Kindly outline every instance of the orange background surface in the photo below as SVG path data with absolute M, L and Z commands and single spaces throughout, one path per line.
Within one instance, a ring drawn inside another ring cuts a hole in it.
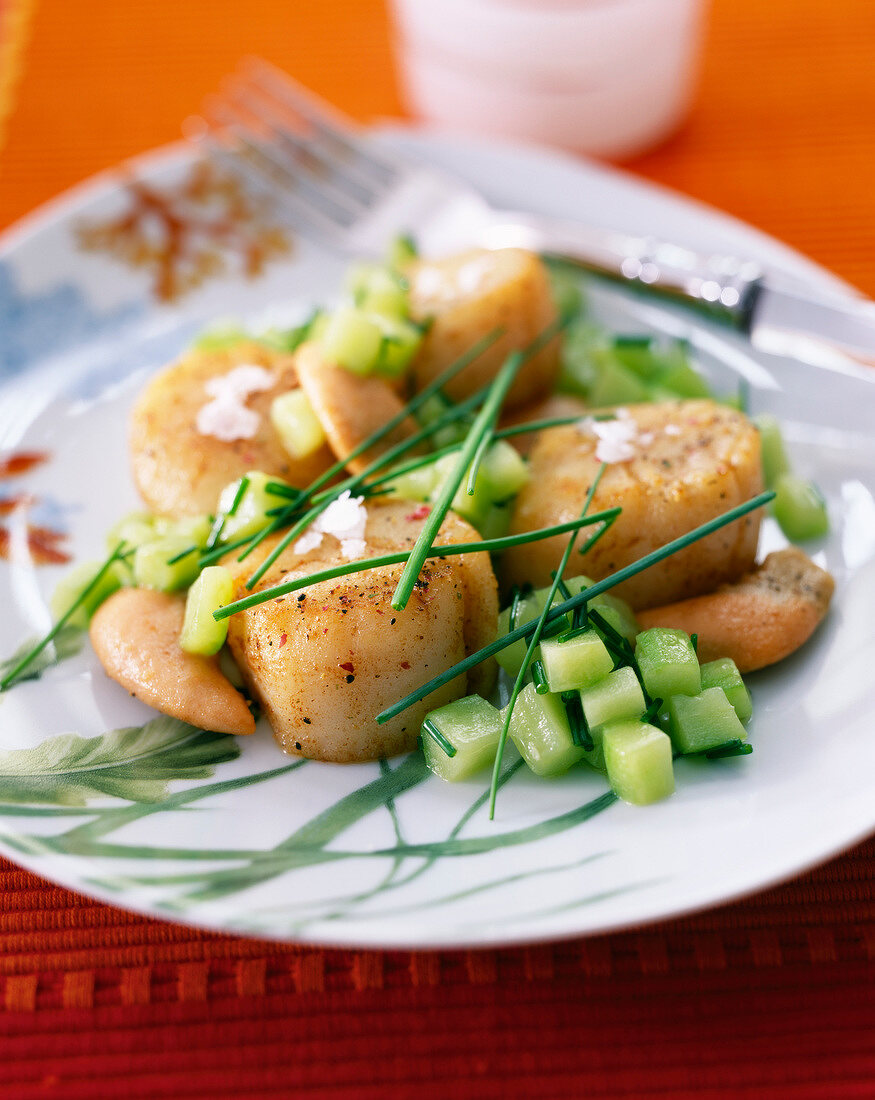
M 133 915 L 81 898 L 0 860 L 0 1095 L 12 1097 L 290 1096 L 311 1098 L 571 1097 L 575 1095 L 770 1100 L 875 1096 L 875 842 L 871 841 L 814 873 L 740 903 L 652 928 L 520 950 L 425 954 L 311 950 L 208 934 Z M 0 228 L 94 171 L 179 136 L 181 122 L 246 52 L 267 56 L 362 121 L 401 114 L 384 5 L 376 0 L 0 0 Z M 875 2 L 868 0 L 714 0 L 696 102 L 686 125 L 662 147 L 627 164 L 628 169 L 718 206 L 783 239 L 875 296 Z

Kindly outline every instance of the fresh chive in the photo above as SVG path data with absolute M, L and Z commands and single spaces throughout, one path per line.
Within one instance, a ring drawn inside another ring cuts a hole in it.
M 753 745 L 740 739 L 733 739 L 704 752 L 705 759 L 719 759 L 745 755 L 750 755 L 753 751 Z
M 691 645 L 695 653 L 699 652 L 698 651 L 698 634 L 693 632 L 690 636 Z
M 302 490 L 298 488 L 274 481 L 268 481 L 264 487 L 266 493 L 291 499 L 296 501 L 302 494 Z
M 196 544 L 192 544 L 192 545 L 168 559 L 166 561 L 166 565 L 171 566 L 181 561 L 193 553 L 199 550 L 201 548 Z
M 532 677 L 535 685 L 535 689 L 538 694 L 547 694 L 549 691 L 549 685 L 542 661 L 539 659 L 533 662 L 531 668 Z
M 244 475 L 240 480 L 239 484 L 227 514 L 229 516 L 233 516 L 236 514 L 244 495 L 250 484 L 250 479 L 248 475 Z
M 336 499 L 345 491 L 355 494 L 371 474 L 390 464 L 448 423 L 462 415 L 465 408 L 480 400 L 480 394 L 475 394 L 464 403 L 454 407 L 430 425 L 392 447 L 373 461 L 359 474 L 353 475 L 324 492 L 311 497 L 311 506 L 291 527 L 264 560 L 246 581 L 246 587 L 250 589 L 259 581 L 282 553 L 325 509 L 332 500 Z M 267 528 L 256 536 L 253 542 L 238 559 L 242 561 L 272 531 Z M 277 520 L 278 527 L 284 525 Z
M 585 417 L 583 413 L 576 416 L 546 418 L 504 428 L 497 430 L 493 437 L 496 441 L 555 427 L 559 427 L 577 423 Z
M 573 743 L 583 748 L 587 751 L 591 751 L 594 747 L 594 742 L 583 711 L 579 691 L 567 691 L 562 693 L 562 700 L 566 710 Z
M 645 712 L 642 720 L 647 723 L 651 723 L 658 714 L 663 704 L 663 700 L 659 698 L 652 699 Z
M 522 600 L 522 589 L 518 586 L 514 586 L 512 600 L 509 615 L 509 629 L 515 629 L 518 623 L 518 618 L 521 610 Z
M 441 747 L 448 757 L 452 758 L 456 755 L 457 751 L 456 747 L 449 741 L 432 720 L 426 717 L 423 721 L 422 726 L 422 731 L 426 733 Z
M 560 573 L 559 575 L 557 585 L 557 590 L 563 600 L 570 599 L 572 595 Z M 557 573 L 556 571 L 551 571 L 551 579 L 556 579 Z
M 406 563 L 412 551 L 399 551 L 394 553 L 372 558 L 348 562 L 277 585 L 264 589 L 217 609 L 213 614 L 217 621 L 239 612 L 318 583 L 370 569 Z M 574 531 L 587 524 L 600 521 L 600 513 L 547 528 L 475 542 L 432 546 L 429 558 L 441 558 L 476 552 L 498 553 L 513 546 L 541 540 Z
M 0 682 L 0 693 L 8 689 L 37 656 L 49 645 L 100 582 L 115 562 L 122 560 L 126 557 L 124 550 L 126 543 L 122 539 L 105 561 L 92 579 L 82 590 L 67 610 L 44 636 L 20 659 Z
M 493 819 L 502 759 L 516 702 L 522 689 L 524 679 L 535 651 L 540 641 L 549 617 L 560 618 L 563 623 L 567 623 L 565 616 L 551 616 L 551 610 L 562 576 L 570 558 L 575 542 L 577 531 L 571 535 L 554 576 L 543 610 L 534 624 L 523 661 L 516 677 L 506 710 L 495 755 L 489 793 L 489 819 Z M 604 469 L 603 463 L 588 492 L 579 519 L 584 521 Z M 528 629 L 528 623 L 526 627 L 519 627 L 514 633 Z
M 557 637 L 557 641 L 561 644 L 571 641 L 588 633 L 591 628 L 585 624 L 581 626 L 568 629 L 564 629 Z
M 768 490 L 735 507 L 651 552 L 627 566 L 602 579 L 569 600 L 550 609 L 547 621 L 553 621 L 586 604 L 588 600 L 608 590 L 724 526 L 765 505 L 774 498 L 774 491 Z M 522 625 L 467 657 L 381 712 L 375 720 L 383 724 L 446 683 L 519 640 L 530 637 L 538 624 L 533 621 Z

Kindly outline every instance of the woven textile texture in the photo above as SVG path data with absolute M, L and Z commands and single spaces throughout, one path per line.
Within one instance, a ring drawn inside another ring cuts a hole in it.
M 641 930 L 526 949 L 425 954 L 314 950 L 204 933 L 129 914 L 71 894 L 5 862 L 0 867 L 0 1098 L 180 1097 L 431 1098 L 606 1097 L 779 1100 L 875 1097 L 875 840 L 800 878 L 737 904 Z M 268 57 L 362 120 L 403 113 L 392 69 L 388 21 L 380 0 L 337 0 L 319 5 L 262 0 L 243 9 L 227 0 L 87 0 L 0 0 L 0 229 L 73 183 L 128 156 L 178 137 L 180 121 L 246 52 Z M 774 234 L 875 296 L 875 126 L 875 6 L 871 0 L 714 0 L 696 102 L 684 127 L 661 147 L 627 165 L 631 170 L 719 207 Z

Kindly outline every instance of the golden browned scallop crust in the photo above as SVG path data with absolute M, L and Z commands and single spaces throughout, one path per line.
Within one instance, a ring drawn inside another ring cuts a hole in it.
M 431 709 L 471 691 L 489 693 L 495 673 L 491 664 L 460 676 L 383 726 L 374 719 L 384 708 L 494 638 L 497 630 L 497 588 L 487 553 L 429 560 L 405 610 L 393 610 L 390 603 L 403 566 L 378 568 L 327 581 L 232 616 L 227 640 L 251 692 L 260 702 L 281 748 L 290 753 L 340 763 L 373 760 L 413 749 L 423 717 Z M 422 527 L 426 509 L 408 502 L 368 503 L 366 557 L 411 548 Z M 344 561 L 336 539 L 325 535 L 322 546 L 303 556 L 287 549 L 270 568 L 256 590 L 318 571 Z M 227 562 L 235 575 L 238 596 L 246 593 L 245 580 L 277 542 L 278 536 L 266 541 L 242 563 Z M 476 531 L 452 515 L 442 526 L 437 542 L 478 541 Z
M 137 400 L 130 422 L 130 441 L 134 478 L 143 500 L 156 512 L 174 517 L 214 512 L 220 491 L 229 483 L 252 469 L 279 476 L 297 485 L 306 485 L 331 465 L 335 458 L 327 443 L 301 460 L 288 455 L 268 417 L 271 403 L 280 394 L 299 386 L 293 356 L 250 342 L 242 342 L 224 350 L 192 352 L 154 377 Z M 195 425 L 198 412 L 210 399 L 203 386 L 211 378 L 226 374 L 241 364 L 255 364 L 271 371 L 277 380 L 271 389 L 251 395 L 246 406 L 260 414 L 260 423 L 255 437 L 228 442 L 200 433 Z
M 566 573 L 570 576 L 582 573 L 599 580 L 762 491 L 759 433 L 741 413 L 707 400 L 631 405 L 627 410 L 639 433 L 632 460 L 607 465 L 594 497 L 591 512 L 618 505 L 624 510 L 615 523 L 585 556 L 573 555 Z M 574 425 L 543 430 L 530 454 L 531 478 L 516 499 L 510 530 L 513 534 L 576 519 L 600 467 L 595 435 Z M 757 511 L 717 531 L 618 586 L 615 591 L 637 610 L 712 591 L 721 583 L 733 581 L 753 566 L 761 517 Z M 563 536 L 507 550 L 503 558 L 502 579 L 506 585 L 548 585 L 568 540 Z
M 475 250 L 439 260 L 418 260 L 405 271 L 410 283 L 410 308 L 413 319 L 432 323 L 410 369 L 416 389 L 425 386 L 483 337 L 499 327 L 505 334 L 446 386 L 447 393 L 455 402 L 474 394 L 492 380 L 511 351 L 525 348 L 556 319 L 557 313 L 546 268 L 537 255 L 519 249 Z M 558 336 L 522 367 L 507 398 L 506 407 L 524 406 L 545 396 L 552 388 L 559 371 L 559 341 Z
M 360 444 L 399 413 L 405 406 L 387 381 L 374 375 L 362 377 L 326 360 L 317 343 L 308 342 L 300 347 L 294 356 L 299 382 L 322 426 L 334 454 L 343 460 Z M 347 463 L 348 469 L 354 473 L 360 472 L 391 447 L 415 434 L 420 429 L 415 420 L 408 417 L 378 443 Z
M 252 734 L 256 725 L 245 700 L 219 669 L 217 658 L 186 653 L 179 647 L 179 637 L 183 622 L 185 601 L 183 597 L 146 589 L 124 588 L 111 595 L 96 611 L 90 624 L 90 638 L 96 654 L 107 674 L 145 703 L 166 714 L 203 729 L 231 734 Z
M 834 581 L 830 573 L 820 568 L 800 549 L 791 547 L 768 555 L 758 567 L 733 584 L 722 586 L 713 593 L 640 612 L 638 616 L 642 629 L 657 626 L 673 627 L 698 636 L 698 655 L 702 662 L 730 656 L 742 672 L 752 671 L 780 661 L 805 643 L 827 614 L 834 589 Z

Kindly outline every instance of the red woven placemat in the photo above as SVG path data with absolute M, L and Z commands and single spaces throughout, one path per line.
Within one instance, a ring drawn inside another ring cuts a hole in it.
M 808 875 L 740 903 L 642 930 L 525 949 L 425 954 L 315 950 L 209 934 L 132 915 L 71 894 L 0 861 L 0 1097 L 267 1097 L 339 1098 L 590 1097 L 826 1098 L 875 1097 L 875 840 Z M 70 184 L 128 155 L 175 138 L 182 119 L 246 51 L 267 55 L 361 119 L 400 111 L 381 0 L 339 0 L 323 5 L 264 0 L 243 10 L 231 0 L 142 0 L 138 3 L 0 0 L 0 227 Z M 715 0 L 698 99 L 687 125 L 669 142 L 630 167 L 764 227 L 875 295 L 875 228 L 871 182 L 875 165 L 875 7 L 870 0 Z

